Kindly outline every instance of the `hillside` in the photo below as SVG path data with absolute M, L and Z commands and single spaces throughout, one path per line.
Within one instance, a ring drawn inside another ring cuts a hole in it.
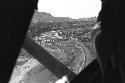
M 44 12 L 37 12 L 37 10 L 34 14 L 33 19 L 39 19 L 39 21 L 44 22 L 51 22 L 49 21 L 56 22 L 62 22 L 66 21 L 70 21 L 74 20 L 68 17 L 55 17 L 48 13 Z

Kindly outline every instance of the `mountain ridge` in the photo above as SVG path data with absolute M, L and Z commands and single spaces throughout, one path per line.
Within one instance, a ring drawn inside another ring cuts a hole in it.
M 95 20 L 97 18 L 95 17 L 85 18 L 73 19 L 69 17 L 55 17 L 50 14 L 51 13 L 41 12 L 35 11 L 33 18 L 33 20 L 39 20 L 41 22 L 61 22 L 72 21 L 76 21 L 85 20 L 83 21 L 90 20 Z

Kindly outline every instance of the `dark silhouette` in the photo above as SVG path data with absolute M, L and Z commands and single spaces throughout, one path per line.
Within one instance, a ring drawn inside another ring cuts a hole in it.
M 11 74 L 14 66 L 15 65 L 18 54 L 19 53 L 25 37 L 26 35 L 26 33 L 33 15 L 35 9 L 37 9 L 37 6 L 38 0 L 7 0 L 3 0 L 1 1 L 0 2 L 0 30 L 1 28 L 0 33 L 0 83 L 8 83 Z
M 125 6 L 123 0 L 102 0 L 102 8 L 99 14 L 98 21 L 99 22 L 101 22 L 101 33 L 97 36 L 96 41 L 96 49 L 98 54 L 97 57 L 98 63 L 99 63 L 102 74 L 102 82 L 100 83 L 125 83 L 125 36 L 124 38 L 125 32 L 125 25 L 124 21 L 125 17 Z

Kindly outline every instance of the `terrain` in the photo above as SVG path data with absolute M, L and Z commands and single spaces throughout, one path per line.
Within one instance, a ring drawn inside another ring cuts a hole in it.
M 48 13 L 42 12 L 35 12 L 35 13 L 32 20 L 31 19 L 31 24 L 29 25 L 29 29 L 27 33 L 28 38 L 29 37 L 42 47 L 48 51 L 46 52 L 48 52 L 58 60 L 64 64 L 66 66 L 72 71 L 76 74 L 78 74 L 86 68 L 96 57 L 95 49 L 93 48 L 94 44 L 94 39 L 96 33 L 93 28 L 96 23 L 96 18 L 94 17 L 83 19 L 84 18 L 77 19 L 73 19 L 66 17 L 55 17 Z M 25 78 L 25 81 L 25 82 L 21 82 L 22 83 L 33 83 L 31 82 L 39 78 L 40 80 L 39 76 L 47 75 L 46 80 L 48 80 L 50 81 L 45 83 L 55 83 L 55 82 L 58 78 L 55 76 L 40 63 L 29 54 L 26 50 L 22 48 L 20 52 L 19 57 L 17 60 L 17 63 L 16 63 L 14 72 L 15 72 L 14 75 L 17 75 L 17 76 L 16 76 L 11 79 L 18 79 L 17 82 L 9 82 L 12 83 L 19 83 L 18 81 Z M 26 82 L 29 78 L 32 80 L 32 81 L 31 81 Z M 17 74 L 16 70 L 20 71 L 18 73 L 18 76 Z M 19 78 L 20 74 L 22 77 Z M 91 34 L 94 32 L 95 34 Z M 36 79 L 34 77 L 35 74 Z M 41 81 L 37 82 L 40 83 L 40 82 Z M 31 74 L 32 72 L 32 76 Z

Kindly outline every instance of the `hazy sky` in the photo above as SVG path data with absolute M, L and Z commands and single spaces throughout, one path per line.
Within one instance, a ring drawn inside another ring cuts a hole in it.
M 97 16 L 101 8 L 101 1 L 99 0 L 39 0 L 38 7 L 38 11 L 40 12 L 44 12 L 51 13 L 53 16 L 58 17 L 66 17 L 77 18 L 81 18 L 88 17 Z

